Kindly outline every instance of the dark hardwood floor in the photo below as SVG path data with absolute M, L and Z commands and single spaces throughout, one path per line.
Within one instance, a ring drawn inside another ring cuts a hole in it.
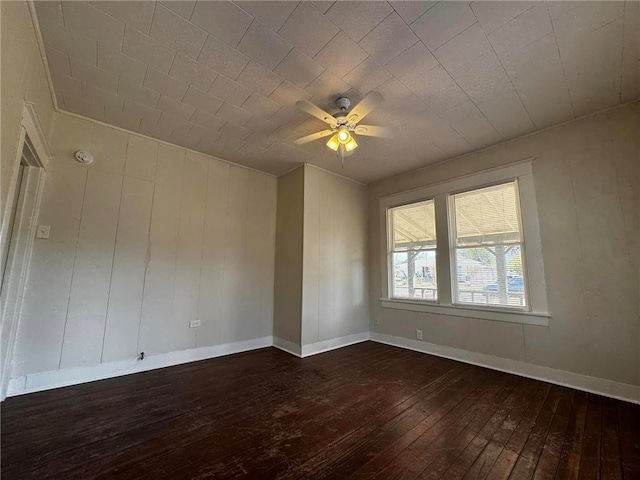
M 640 406 L 419 353 L 370 342 L 366 342 L 302 360 L 272 348 L 8 399 L 2 405 L 2 479 L 181 479 L 274 478 L 379 479 L 578 478 L 640 479 Z

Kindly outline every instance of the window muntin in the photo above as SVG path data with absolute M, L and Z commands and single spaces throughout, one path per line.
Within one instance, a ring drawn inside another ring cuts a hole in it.
M 450 218 L 453 298 L 455 303 L 525 309 L 528 305 L 526 289 L 526 278 L 523 252 L 524 248 L 517 181 L 513 181 L 506 183 L 467 191 L 449 196 L 450 206 Z
M 388 261 L 390 276 L 391 296 L 395 298 L 407 298 L 437 301 L 438 297 L 437 291 L 436 252 L 437 245 L 436 236 L 435 203 L 433 199 L 389 209 L 390 238 L 388 256 Z

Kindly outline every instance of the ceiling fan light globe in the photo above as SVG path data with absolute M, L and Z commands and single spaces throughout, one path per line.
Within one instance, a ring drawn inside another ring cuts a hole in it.
M 350 136 L 349 140 L 346 142 L 345 146 L 345 150 L 348 152 L 355 150 L 358 146 L 358 144 L 353 136 Z
M 338 138 L 338 134 L 336 133 L 330 138 L 326 144 L 328 148 L 329 148 L 334 151 L 337 151 L 340 145 L 340 142 Z
M 349 141 L 350 137 L 349 131 L 346 127 L 342 126 L 343 127 L 340 127 L 337 134 L 339 142 L 343 144 L 347 143 Z

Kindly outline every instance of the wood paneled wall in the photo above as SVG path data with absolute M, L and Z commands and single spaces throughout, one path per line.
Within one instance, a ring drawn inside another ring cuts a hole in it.
M 49 240 L 36 240 L 14 358 L 13 376 L 133 359 L 142 351 L 149 355 L 263 337 L 272 334 L 273 292 L 277 183 L 274 177 L 62 113 L 56 116 L 52 141 L 55 157 L 46 178 L 39 224 L 52 226 Z M 89 149 L 97 160 L 86 167 L 73 161 L 72 153 L 79 149 Z M 203 326 L 189 329 L 189 321 L 199 319 Z
M 314 345 L 321 349 L 320 343 L 367 332 L 369 313 L 368 306 L 367 259 L 368 191 L 366 186 L 310 165 L 306 164 L 278 178 L 278 198 L 274 326 L 274 343 L 298 355 L 307 355 L 304 348 Z
M 367 231 L 368 225 L 368 191 L 366 186 L 305 164 L 304 178 L 305 192 L 303 285 L 302 346 L 368 331 L 369 316 L 368 305 Z
M 299 346 L 301 341 L 302 290 L 303 272 L 303 229 L 304 207 L 304 168 L 300 167 L 278 178 L 277 226 L 274 304 L 274 336 L 278 338 Z

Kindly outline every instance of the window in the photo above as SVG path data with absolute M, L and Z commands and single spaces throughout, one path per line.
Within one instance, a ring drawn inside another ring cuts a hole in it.
M 454 277 L 455 303 L 466 304 L 495 305 L 518 308 L 527 307 L 525 272 L 523 258 L 523 241 L 519 207 L 517 181 L 450 195 L 450 218 L 452 237 L 452 271 L 456 273 Z
M 397 207 L 390 210 L 390 227 L 391 236 L 389 256 L 389 268 L 392 278 L 392 296 L 396 298 L 421 298 L 427 300 L 437 300 L 436 251 L 437 245 L 434 200 L 429 200 L 406 206 Z
M 548 326 L 546 291 L 531 161 L 525 160 L 507 166 L 380 198 L 380 217 L 382 230 L 383 294 L 381 301 L 383 307 L 475 318 Z

